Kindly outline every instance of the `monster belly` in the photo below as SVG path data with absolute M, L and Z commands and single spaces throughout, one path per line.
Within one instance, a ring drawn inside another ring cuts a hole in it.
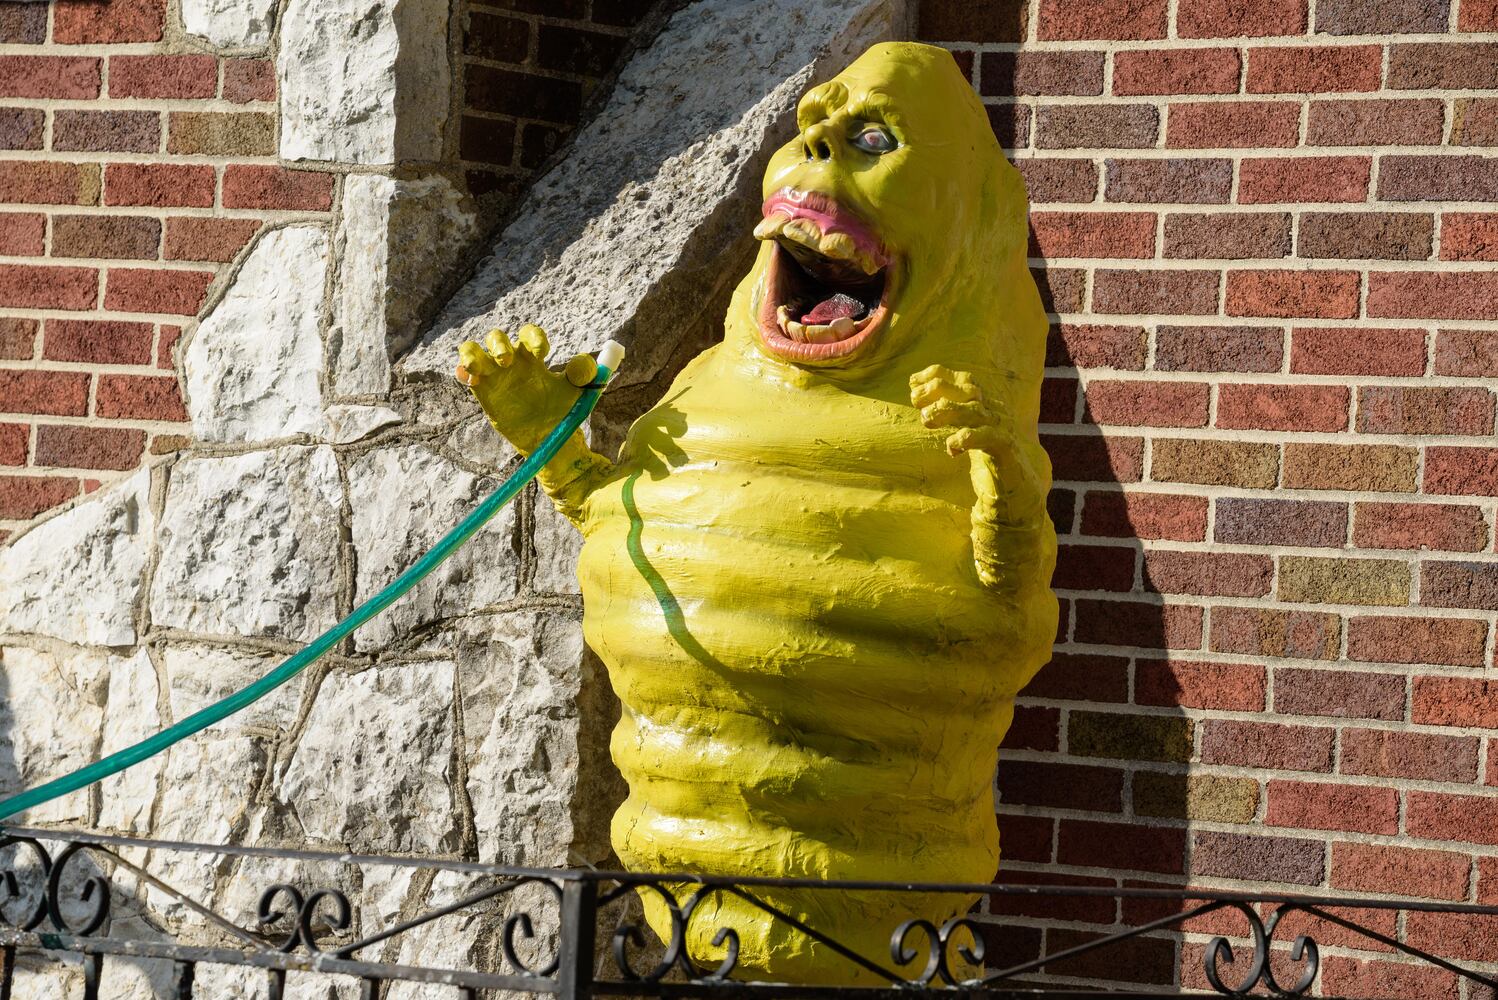
M 631 434 L 619 478 L 589 498 L 580 574 L 585 604 L 584 635 L 606 663 L 624 710 L 611 747 L 631 793 L 613 820 L 613 843 L 622 861 L 632 869 L 776 876 L 986 882 L 995 873 L 998 851 L 991 787 L 998 743 L 1011 722 L 1013 695 L 1047 656 L 1055 603 L 1000 596 L 980 585 L 971 561 L 968 465 L 945 454 L 940 436 L 921 429 L 909 408 L 842 393 L 819 398 L 802 389 L 727 396 L 689 385 L 668 395 L 667 413 L 647 415 Z M 730 900 L 722 917 L 740 928 L 740 965 L 780 978 L 840 979 L 853 970 L 792 932 Z M 837 938 L 887 960 L 888 935 L 900 918 L 889 899 L 850 897 L 830 908 L 801 899 L 778 900 Z M 670 428 L 669 443 L 651 428 Z

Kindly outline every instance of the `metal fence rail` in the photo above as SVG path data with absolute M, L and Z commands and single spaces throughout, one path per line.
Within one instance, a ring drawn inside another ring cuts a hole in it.
M 226 968 L 261 979 L 269 1000 L 286 999 L 288 974 L 340 977 L 364 1000 L 385 997 L 395 984 L 431 984 L 421 996 L 476 1000 L 498 990 L 576 998 L 596 996 L 886 999 L 920 996 L 1004 998 L 1097 996 L 1097 987 L 1045 984 L 1034 978 L 1050 967 L 1221 911 L 1233 911 L 1244 921 L 1241 935 L 1213 937 L 1205 948 L 1202 972 L 1214 993 L 1161 990 L 1107 993 L 1112 997 L 1311 995 L 1321 970 L 1320 948 L 1308 935 L 1277 941 L 1286 917 L 1299 913 L 1328 923 L 1380 950 L 1400 954 L 1498 991 L 1498 978 L 1417 949 L 1347 914 L 1386 911 L 1498 916 L 1498 906 L 1164 889 L 821 881 L 518 868 L 463 862 L 264 848 L 228 847 L 12 827 L 0 839 L 0 1000 L 32 1000 L 27 983 L 65 982 L 81 1000 L 96 1000 L 110 971 L 126 964 L 149 969 L 159 997 L 194 998 L 206 970 Z M 860 890 L 1060 899 L 1086 896 L 1153 901 L 1164 914 L 1045 955 L 1005 965 L 984 954 L 996 918 L 956 917 L 939 926 L 917 915 L 892 928 L 887 954 L 862 954 L 761 899 L 764 890 L 790 887 L 832 893 Z M 387 922 L 359 917 L 345 887 L 279 880 L 265 886 L 252 913 L 227 916 L 150 873 L 145 857 L 184 859 L 200 871 L 228 864 L 331 869 L 361 879 L 377 869 L 412 877 L 469 879 L 462 891 Z M 744 981 L 737 977 L 738 935 L 733 927 L 711 927 L 708 903 L 731 895 L 818 943 L 880 986 L 822 987 Z M 419 944 L 450 941 L 455 919 L 486 928 L 494 943 L 485 960 L 464 968 L 424 959 Z M 672 939 L 660 945 L 646 929 L 636 897 L 650 891 L 667 904 Z M 723 957 L 707 968 L 687 952 L 688 931 L 701 935 L 703 923 Z M 1284 981 L 1277 977 L 1271 953 L 1294 968 Z M 174 911 L 169 917 L 152 914 L 152 900 Z

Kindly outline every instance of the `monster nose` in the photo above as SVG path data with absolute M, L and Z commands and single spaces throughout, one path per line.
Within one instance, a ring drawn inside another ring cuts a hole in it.
M 831 131 L 824 122 L 806 128 L 802 134 L 802 141 L 803 153 L 806 160 L 830 161 L 834 156 L 835 144 Z

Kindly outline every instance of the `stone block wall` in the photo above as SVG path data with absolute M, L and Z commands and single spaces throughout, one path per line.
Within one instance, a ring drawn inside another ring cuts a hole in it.
M 1493 660 L 1498 589 L 1494 523 L 1498 483 L 1493 393 L 1498 361 L 1498 12 L 1491 0 L 1138 0 L 924 1 L 919 34 L 957 53 L 1028 181 L 1032 205 L 1032 264 L 1054 317 L 1041 433 L 1056 469 L 1052 511 L 1062 543 L 1055 585 L 1064 607 L 1055 658 L 1025 693 L 997 778 L 1007 880 L 1262 889 L 1498 902 L 1498 668 Z M 1469 997 L 1441 970 L 1390 970 L 1384 949 L 1320 925 L 1325 992 L 1374 996 Z M 1209 934 L 1244 926 L 1229 919 L 1141 942 L 1125 958 L 1056 968 L 1069 977 L 1205 987 L 1200 961 Z M 1080 902 L 1064 914 L 1018 905 L 1006 914 L 1025 927 L 995 940 L 1014 958 L 1059 948 L 1156 914 Z M 1459 960 L 1497 961 L 1492 924 L 1412 917 L 1388 931 Z

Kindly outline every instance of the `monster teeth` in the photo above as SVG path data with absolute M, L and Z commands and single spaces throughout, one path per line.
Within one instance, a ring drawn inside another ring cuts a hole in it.
M 852 318 L 844 316 L 836 318 L 828 327 L 835 334 L 838 339 L 842 339 L 852 335 L 856 327 L 856 323 Z
M 778 212 L 762 220 L 755 228 L 753 232 L 756 239 L 763 240 L 770 239 L 779 234 L 790 216 Z
M 878 272 L 881 267 L 868 252 L 858 252 L 855 259 L 858 266 L 865 274 L 872 275 Z
M 820 250 L 821 234 L 814 223 L 806 219 L 792 219 L 783 226 L 781 234 L 814 250 Z
M 807 328 L 801 323 L 791 320 L 786 320 L 783 324 L 784 328 L 791 339 L 801 342 L 805 342 L 807 338 L 806 335 Z
M 855 243 L 851 237 L 842 233 L 828 233 L 821 236 L 819 244 L 819 249 L 822 255 L 834 259 L 853 260 L 857 253 Z

